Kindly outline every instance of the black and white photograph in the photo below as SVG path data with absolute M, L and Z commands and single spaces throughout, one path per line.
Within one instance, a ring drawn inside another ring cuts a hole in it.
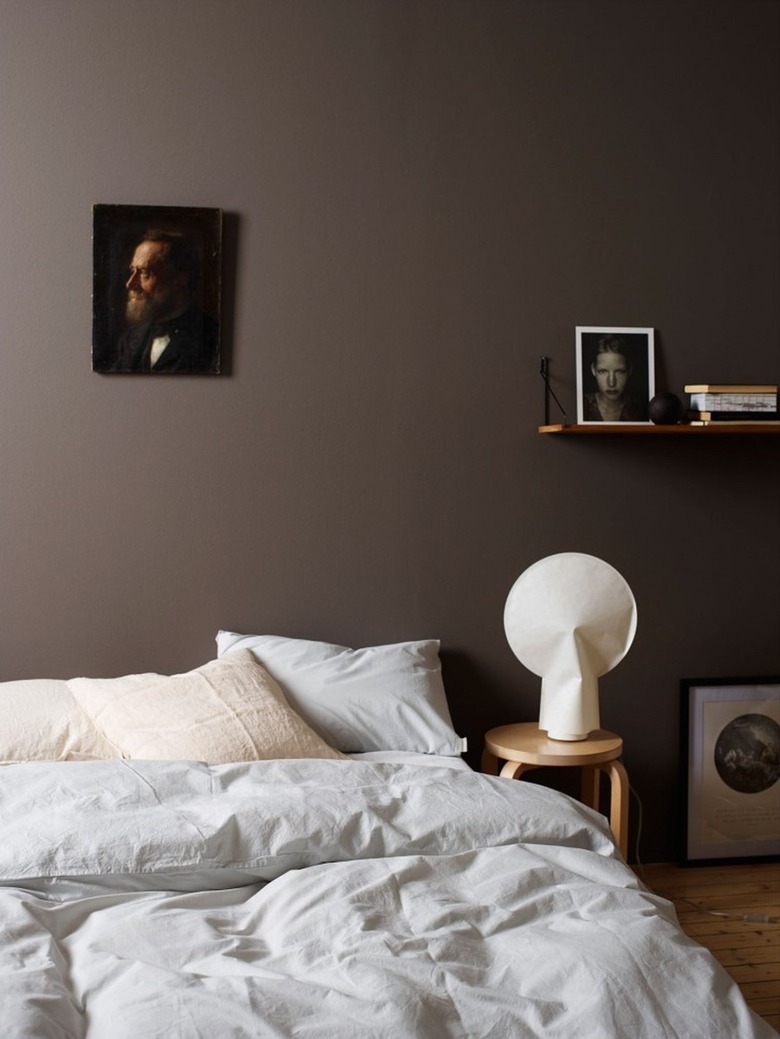
M 655 392 L 654 359 L 654 328 L 621 327 L 576 326 L 577 402 L 577 424 L 606 423 L 649 423 L 648 405 Z
M 97 204 L 93 206 L 93 321 L 92 370 L 103 373 L 189 374 L 220 374 L 220 332 L 222 217 L 221 209 Z
M 681 742 L 684 797 L 681 859 L 687 865 L 705 865 L 709 863 L 768 859 L 780 855 L 780 677 L 757 678 L 685 679 L 681 681 Z

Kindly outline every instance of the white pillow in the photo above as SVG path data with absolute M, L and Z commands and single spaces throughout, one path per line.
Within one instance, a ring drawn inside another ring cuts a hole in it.
M 390 750 L 457 756 L 467 748 L 453 728 L 441 674 L 438 640 L 410 642 L 355 650 L 337 645 L 268 635 L 252 636 L 220 630 L 217 637 L 218 657 L 248 648 L 279 684 L 292 706 L 329 744 L 345 752 Z
M 224 660 L 215 660 L 187 673 L 170 676 L 143 674 L 111 679 L 75 678 L 67 686 L 92 721 L 119 750 L 123 757 L 136 759 L 193 760 L 220 763 L 276 758 L 342 758 L 341 754 L 326 744 L 288 705 L 280 688 L 247 650 Z
M 0 764 L 25 761 L 58 761 L 118 757 L 117 752 L 94 727 L 72 696 L 64 680 L 29 679 L 0 683 Z

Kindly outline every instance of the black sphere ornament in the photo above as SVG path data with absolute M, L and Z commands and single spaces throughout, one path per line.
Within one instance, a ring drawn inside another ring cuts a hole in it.
M 652 422 L 656 424 L 674 425 L 679 423 L 683 414 L 683 403 L 675 394 L 667 392 L 658 394 L 651 399 L 648 406 L 648 413 Z

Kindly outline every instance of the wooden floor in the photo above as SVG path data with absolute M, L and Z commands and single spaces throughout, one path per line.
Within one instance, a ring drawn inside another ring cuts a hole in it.
M 668 863 L 634 867 L 637 874 L 650 889 L 674 902 L 682 929 L 697 942 L 709 949 L 738 984 L 748 1004 L 780 1033 L 780 864 L 757 864 L 682 868 Z M 772 918 L 769 922 L 740 919 L 746 915 Z

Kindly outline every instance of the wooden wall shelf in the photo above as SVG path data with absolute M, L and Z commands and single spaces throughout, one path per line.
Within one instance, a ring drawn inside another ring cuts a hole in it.
M 702 426 L 680 424 L 676 425 L 665 425 L 618 423 L 598 423 L 581 425 L 571 424 L 542 425 L 538 427 L 538 432 L 542 434 L 585 435 L 595 434 L 602 435 L 606 434 L 655 436 L 660 435 L 686 435 L 701 436 L 750 434 L 755 435 L 780 434 L 780 423 L 770 422 L 739 423 L 735 422 Z

